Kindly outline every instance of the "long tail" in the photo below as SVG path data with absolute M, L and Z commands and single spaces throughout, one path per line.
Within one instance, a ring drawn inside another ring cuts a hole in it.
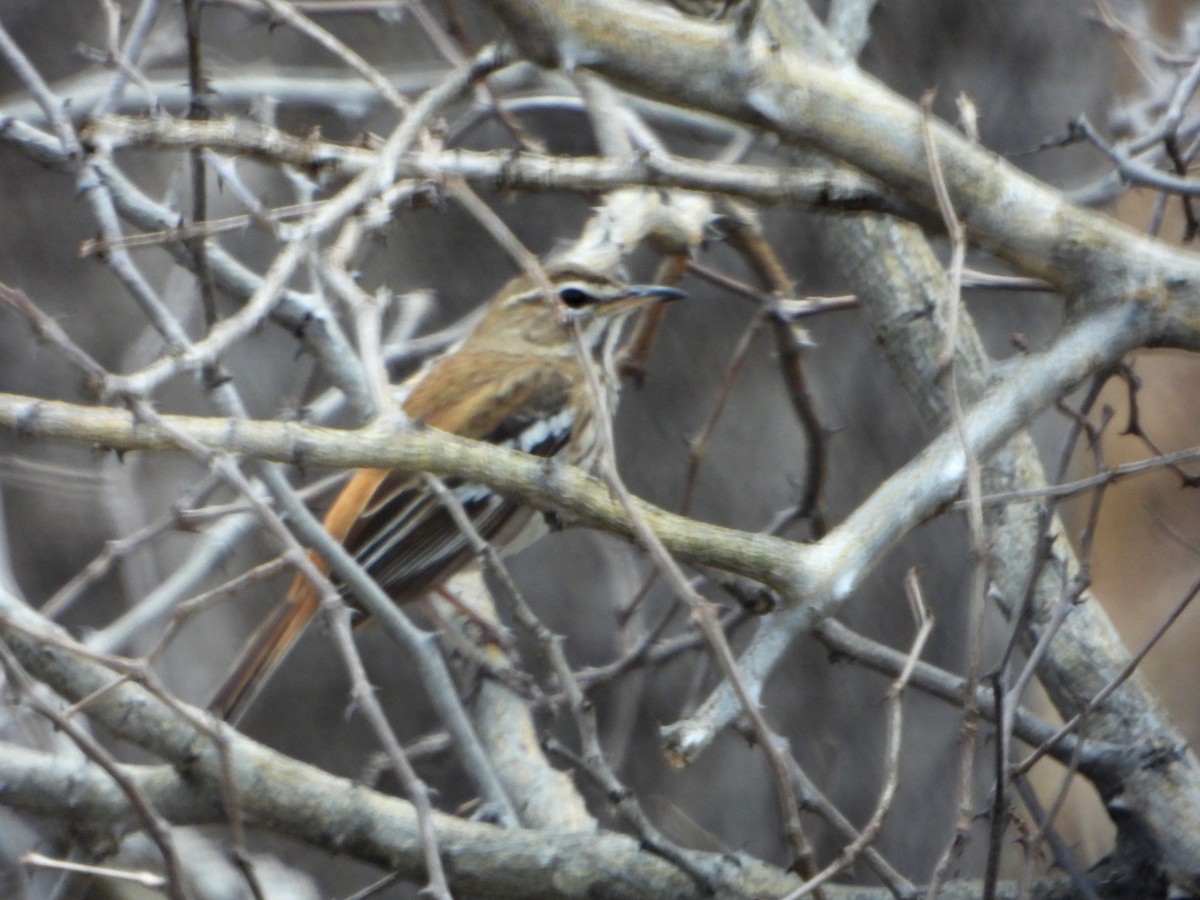
M 237 662 L 210 702 L 209 710 L 216 716 L 236 725 L 274 671 L 286 656 L 315 614 L 319 604 L 316 592 L 304 576 L 297 574 L 284 600 L 276 605 L 268 616 L 253 633 L 242 650 Z
M 319 597 L 316 590 L 302 574 L 297 574 L 284 598 L 249 638 L 232 670 L 209 703 L 209 710 L 218 717 L 236 723 L 252 702 L 273 672 L 283 660 L 319 608 Z M 361 469 L 350 480 L 327 512 L 323 525 L 332 537 L 340 542 L 345 540 L 347 534 L 388 473 L 379 469 Z M 313 561 L 323 573 L 329 569 L 319 556 L 312 554 Z

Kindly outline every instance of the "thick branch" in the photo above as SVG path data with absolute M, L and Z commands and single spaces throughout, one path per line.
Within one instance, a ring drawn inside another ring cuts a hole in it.
M 922 139 L 922 114 L 919 108 L 851 65 L 827 65 L 754 31 L 745 41 L 737 40 L 732 25 L 669 17 L 652 4 L 623 0 L 582 5 L 568 0 L 494 0 L 488 4 L 506 24 L 527 56 L 548 66 L 584 66 L 627 85 L 636 92 L 724 116 L 768 130 L 787 140 L 817 149 L 857 167 L 931 213 L 937 210 Z M 1200 321 L 1200 262 L 1196 257 L 1144 236 L 1115 221 L 1072 205 L 1058 192 L 1032 178 L 939 122 L 934 124 L 933 137 L 952 205 L 974 239 L 1030 274 L 1044 278 L 1070 297 L 1086 293 L 1093 303 L 1114 303 L 1139 294 L 1155 297 L 1176 316 L 1186 314 L 1193 325 Z
M 213 451 L 241 454 L 294 465 L 345 468 L 375 466 L 445 476 L 466 476 L 545 508 L 567 512 L 588 525 L 629 537 L 633 532 L 620 506 L 597 481 L 575 468 L 549 464 L 528 455 L 434 431 L 416 429 L 407 424 L 379 423 L 359 430 L 346 431 L 286 422 L 239 420 L 162 415 L 163 429 L 139 421 L 129 412 L 0 394 L 0 427 L 31 437 L 47 437 L 89 442 L 111 449 L 159 451 L 177 449 L 167 429 L 176 430 Z M 673 551 L 687 560 L 696 560 L 781 587 L 788 584 L 802 549 L 785 540 L 710 525 L 662 512 L 645 503 L 640 508 Z
M 437 823 L 443 854 L 454 869 L 453 886 L 458 896 L 542 898 L 589 898 L 598 896 L 695 897 L 695 884 L 626 836 L 501 829 L 438 814 Z M 246 807 L 253 822 L 337 854 L 346 854 L 419 879 L 399 850 L 412 844 L 412 815 L 404 802 L 327 775 L 239 737 L 241 774 L 252 775 L 259 792 Z M 64 786 L 70 785 L 73 821 L 79 828 L 116 829 L 132 820 L 128 800 L 106 775 L 94 767 L 9 744 L 0 745 L 0 797 L 7 807 L 50 817 L 62 814 Z M 126 775 L 172 822 L 182 825 L 220 824 L 223 816 L 214 795 L 168 766 L 127 766 Z M 704 854 L 722 865 L 731 878 L 715 897 L 782 896 L 799 883 L 797 878 L 740 855 Z M 302 807 L 310 798 L 309 790 L 296 791 L 294 780 L 318 776 L 331 793 L 321 799 L 321 820 L 315 832 L 309 833 L 311 810 Z M 829 900 L 890 900 L 890 891 L 837 885 L 824 888 Z M 945 885 L 938 900 L 965 900 L 979 896 L 978 882 L 956 882 Z M 1032 897 L 1059 896 L 1068 881 L 1061 877 L 1034 884 Z M 996 897 L 1004 900 L 1020 896 L 1017 883 L 1001 885 Z
M 959 494 L 964 468 L 963 444 L 956 433 L 947 432 L 884 484 L 841 525 L 816 544 L 806 545 L 701 523 L 641 504 L 641 512 L 669 550 L 685 561 L 702 563 L 759 581 L 777 591 L 792 608 L 785 615 L 813 623 L 832 613 L 902 536 Z M 347 468 L 364 465 L 471 478 L 540 507 L 569 513 L 585 524 L 628 537 L 634 533 L 620 505 L 594 480 L 575 469 L 551 466 L 521 454 L 430 431 L 412 431 L 386 421 L 352 432 L 286 423 L 162 416 L 164 423 L 211 449 L 295 464 Z M 979 401 L 966 417 L 965 428 L 971 453 L 983 459 L 1061 395 L 1095 371 L 1151 339 L 1149 318 L 1139 306 L 1130 306 L 1095 315 L 1071 329 L 1050 349 L 1020 361 L 1007 379 Z M 127 412 L 0 394 L 0 426 L 26 435 L 88 441 L 117 450 L 163 450 L 174 446 L 168 433 L 137 420 Z M 764 659 L 760 677 L 774 664 Z
M 475 184 L 503 190 L 543 191 L 547 190 L 606 191 L 637 185 L 722 193 L 769 205 L 788 203 L 832 211 L 874 211 L 916 216 L 920 210 L 902 202 L 871 179 L 847 170 L 766 167 L 691 160 L 653 151 L 621 158 L 559 157 L 530 153 L 495 153 L 453 149 L 439 152 L 418 152 L 401 156 L 396 172 L 399 177 L 430 178 L 457 176 Z M 174 150 L 202 147 L 290 165 L 331 177 L 352 177 L 370 166 L 378 156 L 373 150 L 296 137 L 262 125 L 235 118 L 203 122 L 145 118 L 106 117 L 90 121 L 83 131 L 84 141 L 108 151 L 129 147 Z
M 87 711 L 107 728 L 172 763 L 180 774 L 161 769 L 128 769 L 169 819 L 180 823 L 221 822 L 225 817 L 215 800 L 223 770 L 214 741 L 145 689 L 69 652 L 69 640 L 45 631 L 43 622 L 10 594 L 0 592 L 0 635 L 31 673 L 74 702 L 90 696 Z M 438 840 L 455 892 L 467 896 L 547 898 L 635 895 L 662 897 L 693 897 L 695 883 L 672 864 L 642 851 L 634 839 L 615 835 L 573 835 L 494 827 L 436 813 Z M 288 835 L 335 853 L 347 854 L 417 881 L 425 875 L 416 817 L 409 803 L 368 789 L 280 755 L 215 722 L 227 745 L 234 792 L 246 822 Z M 76 824 L 89 820 L 100 828 L 130 822 L 128 802 L 106 777 L 92 769 L 6 747 L 0 766 L 0 796 L 6 803 L 53 814 L 61 812 L 63 786 L 69 784 Z M 709 855 L 710 868 L 725 875 L 718 897 L 780 896 L 796 885 L 795 877 L 743 855 Z M 44 775 L 55 775 L 52 791 L 47 791 Z

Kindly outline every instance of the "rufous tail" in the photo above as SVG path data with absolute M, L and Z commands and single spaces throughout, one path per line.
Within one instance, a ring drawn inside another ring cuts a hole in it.
M 214 715 L 231 723 L 237 723 L 261 690 L 271 675 L 286 656 L 318 609 L 317 594 L 304 576 L 297 574 L 285 599 L 277 605 L 253 633 L 243 649 L 234 667 L 209 703 L 209 709 Z
M 300 636 L 319 608 L 319 594 L 303 574 L 298 573 L 283 600 L 249 638 L 231 672 L 209 703 L 209 710 L 216 716 L 234 724 L 238 721 Z M 324 527 L 335 540 L 342 542 L 388 473 L 380 469 L 360 469 L 354 475 L 329 509 L 324 520 Z M 329 571 L 323 560 L 315 554 L 309 556 L 322 573 Z

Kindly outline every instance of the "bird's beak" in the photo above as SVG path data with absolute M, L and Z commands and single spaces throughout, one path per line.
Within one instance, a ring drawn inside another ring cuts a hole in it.
M 675 301 L 687 297 L 686 293 L 674 288 L 658 285 L 628 285 L 622 295 L 606 302 L 595 308 L 595 314 L 601 317 L 616 313 L 624 313 L 661 302 Z

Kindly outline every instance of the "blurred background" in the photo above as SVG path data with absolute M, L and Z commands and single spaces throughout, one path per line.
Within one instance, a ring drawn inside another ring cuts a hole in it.
M 1116 137 L 1138 127 L 1181 70 L 1142 35 L 1182 58 L 1195 58 L 1200 38 L 1194 3 L 890 0 L 876 8 L 862 65 L 910 99 L 937 87 L 936 112 L 953 122 L 960 92 L 974 100 L 983 145 L 1064 190 L 1083 189 L 1107 173 L 1104 159 L 1086 146 L 1048 148 L 1081 113 Z M 41 605 L 104 553 L 115 559 L 60 616 L 77 636 L 100 632 L 178 573 L 220 522 L 171 528 L 127 548 L 116 544 L 171 516 L 182 496 L 206 476 L 181 454 L 110 454 L 0 434 L 0 491 L 12 574 L 30 604 Z M 658 729 L 689 713 L 717 681 L 703 654 L 689 653 L 653 669 L 639 669 L 594 690 L 611 760 L 667 836 L 695 848 L 745 850 L 775 863 L 786 860 L 773 786 L 760 752 L 731 732 L 688 769 L 671 769 L 661 754 Z M 121 373 L 147 364 L 163 347 L 109 270 L 77 251 L 98 229 L 71 178 L 44 168 L 0 137 L 0 281 L 24 291 L 105 367 Z M 633 493 L 668 509 L 678 508 L 687 484 L 689 447 L 712 408 L 737 344 L 756 313 L 754 304 L 691 274 L 649 359 L 645 385 L 625 389 L 616 428 L 621 469 Z M 256 116 L 295 134 L 348 142 L 391 131 L 397 118 L 363 87 L 331 88 L 351 73 L 309 39 L 264 15 L 258 3 L 213 0 L 202 5 L 203 47 L 214 115 Z M 814 345 L 804 358 L 812 395 L 828 441 L 826 504 L 830 523 L 839 521 L 930 439 L 856 310 L 806 320 Z M 886 679 L 803 640 L 771 681 L 764 707 L 811 777 L 854 823 L 869 817 L 881 786 Z M 803 494 L 810 446 L 792 410 L 772 342 L 759 335 L 699 465 L 691 514 L 745 530 L 765 528 Z M 1163 471 L 1113 487 L 1104 505 L 1092 565 L 1095 588 L 1132 648 L 1140 645 L 1197 575 L 1198 506 L 1173 473 Z M 651 586 L 634 622 L 623 630 L 613 613 L 637 594 L 651 568 L 640 550 L 606 536 L 569 528 L 510 560 L 513 574 L 547 627 L 562 635 L 577 667 L 601 665 L 621 655 L 634 628 L 659 619 L 674 601 L 660 583 Z M 364 289 L 430 293 L 422 334 L 455 323 L 515 271 L 506 253 L 456 204 L 445 200 L 402 209 L 356 261 Z M 319 627 L 306 637 L 242 723 L 243 731 L 288 754 L 352 778 L 376 778 L 376 745 L 360 717 L 346 715 L 346 677 Z M 904 571 L 916 566 L 937 622 L 926 660 L 962 671 L 969 561 L 963 521 L 952 514 L 920 527 L 891 555 L 838 615 L 845 625 L 904 650 L 914 630 L 900 587 Z M 949 774 L 957 769 L 960 711 L 914 691 L 907 697 L 901 790 L 877 846 L 909 879 L 925 880 L 950 839 L 957 810 Z M 450 68 L 413 9 L 445 28 L 448 18 L 475 47 L 499 37 L 498 26 L 477 4 L 359 4 L 365 11 L 303 8 L 411 96 Z M 105 3 L 0 0 L 0 20 L 76 117 L 86 114 L 108 78 Z M 158 661 L 159 670 L 184 700 L 203 703 L 255 622 L 284 591 L 287 575 L 276 575 L 192 618 Z M 326 387 L 291 332 L 272 325 L 253 334 L 224 360 L 254 417 L 294 417 Z M 1178 355 L 1147 354 L 1135 360 L 1142 426 L 1165 452 L 1200 441 L 1196 362 Z M 967 305 L 998 360 L 1045 341 L 1062 321 L 1060 299 L 1045 294 L 973 291 Z M 10 312 L 0 312 L 0 391 L 79 401 L 80 376 Z M 821 219 L 794 209 L 763 210 L 764 225 L 802 296 L 844 294 L 848 281 L 828 260 Z M 527 246 L 543 256 L 578 235 L 597 197 L 510 193 L 486 198 Z M 402 739 L 413 743 L 438 728 L 407 661 L 380 631 L 359 635 L 371 677 Z M 1189 739 L 1199 738 L 1197 615 L 1186 614 L 1146 663 L 1166 705 Z M 178 4 L 164 4 L 141 65 L 173 116 L 186 110 L 184 20 Z M 262 834 L 253 844 L 308 873 L 321 896 L 350 894 L 377 877 L 369 868 Z M 576 106 L 529 103 L 511 114 L 554 153 L 595 153 L 588 119 Z M 190 209 L 186 155 L 131 150 L 118 159 L 148 195 Z M 146 277 L 195 335 L 203 329 L 194 278 L 159 247 L 135 255 Z M 646 109 L 646 120 L 674 151 L 713 159 L 735 135 L 721 124 Z M 455 144 L 479 149 L 512 147 L 512 134 L 487 111 L 465 101 L 446 120 Z M 268 540 L 250 527 L 229 530 L 230 552 L 193 593 L 217 585 L 276 553 Z M 452 756 L 422 755 L 417 766 L 449 811 L 472 798 Z M 1066 810 L 1059 824 L 1086 864 L 1107 848 L 1105 817 L 1081 806 L 1079 829 Z M 295 184 L 270 166 L 242 162 L 241 175 L 270 206 L 298 202 Z M 261 273 L 276 251 L 268 234 L 247 228 L 221 235 L 221 245 Z M 178 378 L 154 397 L 160 411 L 212 414 L 201 384 Z M 58 836 L 55 826 L 10 818 L 3 864 L 16 885 L 14 853 Z M 0 65 L 0 110 L 44 127 L 14 73 Z M 714 238 L 696 262 L 735 278 L 753 280 L 737 256 Z M 1146 447 L 1111 426 L 1103 448 L 1109 464 L 1146 455 Z M 1049 415 L 1035 432 L 1052 470 L 1066 425 Z M 1127 194 L 1114 209 L 1144 228 L 1156 198 Z M 209 193 L 211 219 L 244 211 L 214 178 Z M 163 631 L 155 624 L 114 649 L 131 656 L 149 651 Z M 630 276 L 650 280 L 657 258 L 644 249 L 630 259 Z M 819 859 L 830 859 L 842 844 L 813 819 Z M 977 874 L 987 847 L 968 843 L 957 874 Z M 1002 645 L 1006 629 L 997 615 L 989 624 L 985 668 Z M 769 141 L 757 141 L 748 159 L 769 164 L 783 158 Z M 145 112 L 145 93 L 131 84 L 119 111 Z M 573 741 L 570 723 L 545 715 L 543 727 Z M 1170 208 L 1161 233 L 1174 241 L 1184 229 Z M 1126 395 L 1116 389 L 1107 398 L 1121 424 Z M 589 795 L 593 812 L 609 821 L 603 797 Z M 309 97 L 277 87 L 313 82 Z M 807 540 L 807 522 L 785 533 Z M 217 295 L 223 313 L 238 300 Z M 734 634 L 744 645 L 753 623 Z

